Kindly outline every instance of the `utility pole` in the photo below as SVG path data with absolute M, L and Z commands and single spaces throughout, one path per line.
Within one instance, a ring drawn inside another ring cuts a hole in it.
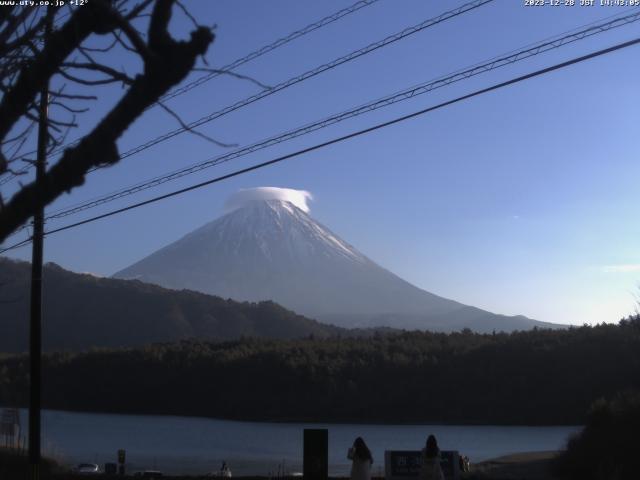
M 30 303 L 30 387 L 29 410 L 29 441 L 28 448 L 29 480 L 38 480 L 41 461 L 41 364 L 42 342 L 41 324 L 42 308 L 42 276 L 43 254 L 44 206 L 37 209 L 33 219 L 32 264 Z M 40 92 L 39 116 L 37 146 L 36 173 L 37 199 L 41 197 L 42 180 L 46 171 L 46 163 L 48 132 L 49 79 L 47 79 Z M 46 13 L 46 18 L 43 49 L 46 49 L 52 28 L 53 10 L 48 6 Z

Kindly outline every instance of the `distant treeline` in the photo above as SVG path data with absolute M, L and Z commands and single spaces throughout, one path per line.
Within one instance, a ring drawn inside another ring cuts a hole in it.
M 341 338 L 294 340 L 245 340 L 223 343 L 187 342 L 157 344 L 138 349 L 96 350 L 86 353 L 55 353 L 44 356 L 44 404 L 46 408 L 109 412 L 189 415 L 248 420 L 367 422 L 409 422 L 475 424 L 583 424 L 589 405 L 596 399 L 622 390 L 640 387 L 640 316 L 612 325 L 587 326 L 565 330 L 537 330 L 507 334 L 475 334 L 470 331 L 448 334 L 421 332 L 375 335 L 369 338 Z M 0 358 L 0 404 L 26 405 L 28 392 L 28 359 L 24 355 Z

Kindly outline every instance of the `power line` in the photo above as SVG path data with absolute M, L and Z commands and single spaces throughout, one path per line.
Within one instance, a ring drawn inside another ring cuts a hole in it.
M 259 57 L 291 42 L 294 40 L 320 28 L 330 24 L 349 14 L 353 13 L 378 1 L 379 0 L 361 0 L 348 7 L 323 18 L 320 20 L 277 40 L 226 65 L 220 68 L 220 71 L 212 72 L 177 89 L 164 95 L 159 101 L 162 101 L 170 99 L 187 92 L 218 76 L 223 72 L 232 70 Z
M 638 38 L 559 63 L 473 92 L 456 98 L 379 124 L 296 151 L 259 164 L 248 167 L 187 187 L 90 218 L 45 232 L 45 236 L 70 229 L 105 218 L 153 203 L 216 183 L 296 157 L 353 138 L 358 137 L 425 114 L 505 87 L 579 63 L 632 46 L 640 44 L 640 36 Z M 1 254 L 18 246 L 13 246 L 0 250 Z M 31 240 L 25 240 L 16 245 L 22 246 Z
M 163 101 L 171 99 L 183 94 L 209 81 L 225 72 L 229 72 L 238 67 L 260 57 L 316 30 L 328 25 L 348 15 L 356 12 L 379 1 L 380 0 L 359 0 L 350 6 L 340 10 L 289 34 L 242 57 L 237 59 L 215 71 L 208 74 L 164 95 L 158 101 Z M 0 186 L 10 181 L 17 176 L 28 172 L 32 167 L 32 165 L 28 165 L 21 170 L 0 180 Z M 50 154 L 54 155 L 61 152 L 67 148 L 80 142 L 81 139 L 77 139 L 53 150 Z M 68 14 L 61 16 L 58 20 L 64 19 Z M 25 153 L 23 157 L 36 152 Z M 157 102 L 150 107 L 157 105 Z
M 101 197 L 49 214 L 47 220 L 62 218 L 163 184 L 216 165 L 230 161 L 265 148 L 281 143 L 363 114 L 400 102 L 404 101 L 476 75 L 500 68 L 603 32 L 640 20 L 640 10 L 634 14 L 616 18 L 608 22 L 599 24 L 566 36 L 543 42 L 501 57 L 495 57 L 488 61 L 437 79 L 404 90 L 332 116 L 261 141 L 173 172 L 149 180 Z
M 187 124 L 187 128 L 181 127 L 168 132 L 129 150 L 120 155 L 120 160 L 129 157 L 191 129 L 196 128 L 264 98 L 344 64 L 419 32 L 450 19 L 489 3 L 494 0 L 474 0 L 455 9 L 447 11 L 437 16 L 424 21 L 357 50 L 284 81 L 271 88 L 263 90 L 246 98 L 192 122 Z M 93 172 L 100 167 L 94 167 Z
M 474 0 L 452 10 L 447 11 L 437 16 L 424 21 L 357 50 L 284 81 L 273 87 L 261 91 L 213 113 L 187 124 L 187 128 L 183 127 L 170 131 L 120 154 L 119 160 L 132 156 L 180 134 L 203 125 L 223 116 L 320 74 L 414 34 L 491 2 L 495 0 Z M 76 141 L 55 149 L 52 154 L 59 153 L 80 140 Z M 13 178 L 0 179 L 0 186 Z M 87 172 L 92 173 L 102 167 L 94 167 Z M 26 172 L 31 167 L 25 167 Z
M 31 235 L 30 237 L 26 239 L 16 243 L 8 247 L 4 248 L 0 250 L 0 255 L 8 251 L 16 249 L 26 245 L 30 244 L 33 238 Z

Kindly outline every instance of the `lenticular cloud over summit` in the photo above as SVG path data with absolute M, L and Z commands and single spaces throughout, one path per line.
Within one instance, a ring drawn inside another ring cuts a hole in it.
M 303 190 L 298 190 L 286 188 L 272 187 L 259 187 L 248 189 L 242 189 L 230 196 L 225 204 L 225 212 L 228 213 L 245 206 L 249 203 L 255 201 L 277 200 L 288 201 L 306 213 L 310 211 L 307 201 L 313 198 L 310 192 Z

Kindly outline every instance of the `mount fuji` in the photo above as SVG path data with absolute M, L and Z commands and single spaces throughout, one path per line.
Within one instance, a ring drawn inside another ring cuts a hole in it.
M 345 327 L 385 327 L 442 331 L 452 331 L 467 328 L 481 332 L 523 330 L 536 326 L 552 328 L 558 325 L 535 321 L 522 316 L 499 315 L 447 299 L 418 288 L 378 265 L 309 215 L 306 200 L 310 195 L 303 191 L 270 187 L 240 191 L 228 201 L 226 214 L 115 274 L 116 278 L 135 279 L 173 289 L 188 289 L 241 301 L 271 300 L 308 317 Z

